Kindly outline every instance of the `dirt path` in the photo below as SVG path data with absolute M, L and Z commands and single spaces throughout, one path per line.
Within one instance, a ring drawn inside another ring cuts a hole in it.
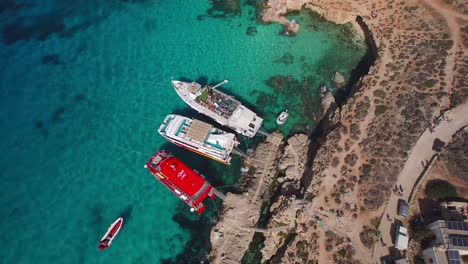
M 273 164 L 276 157 L 277 150 L 280 145 L 282 141 L 282 137 L 275 134 L 273 134 L 267 138 L 267 141 L 273 143 L 272 148 L 267 157 L 264 161 L 264 164 L 260 180 L 258 184 L 254 195 L 251 200 L 251 204 L 257 200 L 259 194 L 264 188 L 263 183 L 266 175 L 271 173 L 271 164 Z
M 468 16 L 453 9 L 454 8 L 450 5 L 441 0 L 422 0 L 426 3 L 425 4 L 431 7 L 436 10 L 440 13 L 446 16 L 454 17 L 463 19 L 468 20 Z
M 399 175 L 396 185 L 401 185 L 405 191 L 404 192 L 402 198 L 393 192 L 383 214 L 379 230 L 381 232 L 384 243 L 388 246 L 378 245 L 374 252 L 374 260 L 378 262 L 380 258 L 389 254 L 388 247 L 392 246 L 392 235 L 390 230 L 397 214 L 397 203 L 400 198 L 407 200 L 418 177 L 424 169 L 422 163 L 430 159 L 434 153 L 432 147 L 434 139 L 438 138 L 447 143 L 451 140 L 452 135 L 468 124 L 468 101 L 465 102 L 453 109 L 446 112 L 444 116 L 452 121 L 442 120 L 439 125 L 434 128 L 434 133 L 431 133 L 428 127 L 420 137 L 413 148 L 407 160 L 403 169 Z M 387 213 L 390 217 L 391 221 L 387 220 Z
M 450 33 L 450 37 L 453 42 L 452 48 L 448 51 L 448 55 L 446 59 L 446 65 L 444 70 L 445 74 L 444 82 L 448 84 L 445 88 L 446 93 L 450 92 L 453 83 L 455 72 L 454 70 L 456 65 L 455 61 L 458 55 L 459 56 L 458 52 L 460 51 L 464 53 L 466 51 L 461 34 L 460 26 L 457 21 L 458 18 L 468 20 L 468 15 L 462 14 L 454 10 L 450 5 L 446 3 L 441 0 L 423 0 L 424 4 L 432 8 L 436 12 L 443 16 L 447 23 Z M 450 105 L 449 97 L 447 95 L 444 105 Z

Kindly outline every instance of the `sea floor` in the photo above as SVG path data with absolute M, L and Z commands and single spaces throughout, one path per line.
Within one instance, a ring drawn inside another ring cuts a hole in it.
M 352 36 L 348 26 L 337 26 L 303 12 L 293 17 L 303 27 L 296 37 L 281 36 L 281 24 L 262 25 L 257 22 L 253 5 L 241 4 L 239 14 L 227 14 L 220 10 L 211 10 L 210 1 L 189 0 L 157 1 L 56 1 L 10 0 L 0 4 L 0 119 L 1 179 L 0 258 L 2 263 L 107 263 L 111 261 L 122 263 L 192 263 L 203 259 L 209 246 L 209 229 L 217 217 L 216 206 L 209 200 L 205 201 L 209 209 L 202 215 L 190 214 L 189 208 L 154 179 L 142 165 L 160 148 L 172 152 L 184 162 L 203 173 L 214 186 L 234 185 L 240 175 L 240 157 L 235 158 L 232 166 L 226 166 L 179 148 L 165 141 L 156 131 L 166 114 L 176 113 L 207 120 L 190 110 L 177 96 L 170 84 L 171 79 L 194 80 L 214 84 L 225 79 L 230 80 L 221 90 L 234 96 L 265 118 L 265 128 L 270 131 L 278 129 L 275 118 L 283 109 L 289 109 L 290 119 L 279 129 L 286 135 L 297 131 L 310 132 L 315 125 L 313 121 L 318 111 L 318 88 L 323 83 L 330 85 L 330 77 L 338 70 L 347 78 L 368 49 L 360 38 Z M 98 241 L 111 223 L 120 215 L 125 216 L 125 224 L 110 248 L 102 252 L 97 249 Z M 253 141 L 242 140 L 244 150 L 253 147 Z M 233 187 L 220 187 L 224 191 Z

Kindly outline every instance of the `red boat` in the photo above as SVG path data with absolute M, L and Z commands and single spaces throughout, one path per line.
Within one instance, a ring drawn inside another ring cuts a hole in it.
M 211 199 L 217 196 L 222 199 L 224 199 L 224 195 L 213 188 L 211 184 L 206 181 L 202 176 L 165 151 L 161 150 L 156 153 L 145 165 L 145 168 L 148 168 L 155 178 L 191 207 L 191 212 L 195 211 L 200 214 L 205 208 L 202 202 L 208 195 Z
M 119 217 L 108 229 L 104 236 L 102 238 L 98 247 L 99 249 L 104 250 L 104 249 L 109 247 L 119 232 L 122 226 L 123 226 L 124 220 L 122 217 Z

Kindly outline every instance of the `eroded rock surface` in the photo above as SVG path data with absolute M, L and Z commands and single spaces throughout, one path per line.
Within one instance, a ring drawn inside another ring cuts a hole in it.
M 266 142 L 259 144 L 252 156 L 248 160 L 249 172 L 244 178 L 246 192 L 242 194 L 234 194 L 228 193 L 224 202 L 220 220 L 212 230 L 211 235 L 212 248 L 210 254 L 211 263 L 220 263 L 224 264 L 235 263 L 240 263 L 242 258 L 250 243 L 254 234 L 256 224 L 260 215 L 260 209 L 264 200 L 269 198 L 269 187 L 273 179 L 277 172 L 276 168 L 279 148 L 282 142 L 282 135 L 278 133 L 274 133 L 268 136 Z
M 466 101 L 468 96 L 468 86 L 464 77 L 468 71 L 467 41 L 468 21 L 461 1 L 441 1 L 419 0 L 404 1 L 330 0 L 306 0 L 304 7 L 318 13 L 328 20 L 338 23 L 354 22 L 358 15 L 366 26 L 365 34 L 374 39 L 378 58 L 368 74 L 359 81 L 353 95 L 337 111 L 333 128 L 327 135 L 311 163 L 310 183 L 304 195 L 310 202 L 297 212 L 297 225 L 310 231 L 314 229 L 319 240 L 316 244 L 302 243 L 311 239 L 297 231 L 290 241 L 279 246 L 277 253 L 268 253 L 279 263 L 303 263 L 307 261 L 322 263 L 352 263 L 358 261 L 362 263 L 375 263 L 379 259 L 373 259 L 372 245 L 363 245 L 359 235 L 362 231 L 378 225 L 383 208 L 410 152 L 421 134 L 431 123 L 434 116 L 439 116 L 442 110 L 450 109 Z M 343 226 L 340 236 L 347 239 L 338 247 L 327 247 L 327 229 L 318 227 L 309 216 L 317 212 L 334 212 L 335 218 L 327 218 L 326 224 Z M 269 0 L 262 17 L 264 21 L 280 21 L 278 17 L 290 10 L 298 10 L 296 6 L 288 7 L 293 0 Z M 352 223 L 352 228 L 347 229 L 344 223 Z M 451 169 L 464 170 L 458 164 Z M 305 253 L 305 248 L 310 250 L 309 254 Z

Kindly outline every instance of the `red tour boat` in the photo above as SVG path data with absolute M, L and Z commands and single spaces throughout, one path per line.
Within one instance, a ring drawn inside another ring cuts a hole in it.
M 145 168 L 148 168 L 155 178 L 191 207 L 191 212 L 195 211 L 200 214 L 205 208 L 202 202 L 207 196 L 214 199 L 215 195 L 224 200 L 224 195 L 213 188 L 211 184 L 206 181 L 199 173 L 192 169 L 170 154 L 160 149 L 145 165 Z
M 99 249 L 104 250 L 104 249 L 109 247 L 114 239 L 116 237 L 120 230 L 123 225 L 124 219 L 121 217 L 119 217 L 108 229 L 104 236 L 102 238 L 98 247 Z

